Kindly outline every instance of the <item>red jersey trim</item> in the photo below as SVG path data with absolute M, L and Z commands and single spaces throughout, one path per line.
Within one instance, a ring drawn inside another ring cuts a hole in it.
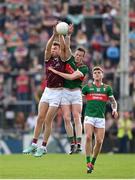
M 84 97 L 86 97 L 86 100 L 97 100 L 107 102 L 109 98 L 108 97 L 106 94 L 100 94 L 96 93 L 94 94 L 88 94 Z
M 74 73 L 75 71 L 71 66 L 70 64 L 66 64 L 65 70 L 70 74 Z M 84 78 L 84 77 L 85 76 L 79 78 L 82 82 Z
M 69 73 L 72 74 L 74 72 L 76 71 L 70 66 L 72 65 L 66 64 L 65 70 Z

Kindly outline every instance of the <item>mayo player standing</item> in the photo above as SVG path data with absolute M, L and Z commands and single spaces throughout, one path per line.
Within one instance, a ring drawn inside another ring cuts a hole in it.
M 100 152 L 102 145 L 104 137 L 105 131 L 105 114 L 106 104 L 108 100 L 110 100 L 112 108 L 112 115 L 116 118 L 118 117 L 117 108 L 117 104 L 115 99 L 113 95 L 112 89 L 109 85 L 105 84 L 102 82 L 103 76 L 103 71 L 101 67 L 98 66 L 93 68 L 93 78 L 94 80 L 92 84 L 86 85 L 83 87 L 82 91 L 85 96 L 87 101 L 86 105 L 84 123 L 84 128 L 86 137 L 85 148 L 86 157 L 87 165 L 87 173 L 91 173 L 93 171 L 95 162 L 97 157 Z M 94 132 L 95 140 L 95 144 L 93 149 L 92 145 L 92 136 Z

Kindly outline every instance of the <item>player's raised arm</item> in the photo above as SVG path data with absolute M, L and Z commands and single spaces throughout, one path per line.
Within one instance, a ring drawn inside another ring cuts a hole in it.
M 60 56 L 62 61 L 66 61 L 66 57 L 65 52 L 66 45 L 64 44 L 66 44 L 65 41 L 64 36 L 63 35 L 59 35 L 59 39 L 61 52 Z
M 67 61 L 70 57 L 71 57 L 72 53 L 70 46 L 71 45 L 70 41 L 71 39 L 71 35 L 73 31 L 73 24 L 69 25 L 68 33 L 65 38 L 65 53 Z
M 58 34 L 56 31 L 56 27 L 54 27 L 53 34 L 48 41 L 47 45 L 46 46 L 44 58 L 46 62 L 47 61 L 50 59 L 51 55 L 51 48 L 55 39 L 58 38 L 59 35 Z

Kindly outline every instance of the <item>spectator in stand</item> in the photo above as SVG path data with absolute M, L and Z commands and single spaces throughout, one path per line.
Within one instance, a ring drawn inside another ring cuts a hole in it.
M 130 29 L 135 28 L 135 9 L 133 5 L 130 9 L 129 16 L 130 24 L 130 28 L 132 28 Z
M 14 56 L 16 57 L 20 56 L 18 57 L 23 58 L 25 59 L 26 58 L 28 54 L 28 50 L 25 46 L 23 41 L 21 41 L 21 42 L 17 47 L 14 52 Z
M 95 33 L 93 34 L 91 39 L 90 44 L 93 49 L 98 51 L 102 51 L 102 46 L 104 42 L 104 38 L 99 29 L 97 29 L 93 32 Z
M 120 51 L 118 47 L 116 45 L 115 41 L 112 40 L 110 45 L 109 46 L 106 51 L 106 55 L 109 60 L 111 61 L 111 65 L 113 66 L 117 66 L 119 62 L 120 58 Z
M 132 32 L 131 30 L 129 34 L 130 48 L 135 50 L 135 27 L 133 27 Z
M 25 117 L 23 112 L 18 112 L 16 116 L 15 123 L 15 127 L 16 129 L 21 131 L 24 130 L 25 130 Z
M 25 126 L 25 130 L 33 133 L 35 125 L 36 125 L 37 116 L 34 112 L 30 112 L 30 113 L 26 121 Z
M 132 123 L 131 119 L 130 114 L 129 112 L 124 112 L 123 114 L 123 118 L 121 119 L 119 119 L 118 124 L 118 132 L 117 136 L 119 139 L 119 153 L 128 153 L 130 148 L 129 147 L 129 141 L 132 140 Z
M 88 47 L 88 40 L 86 35 L 85 32 L 84 33 L 81 29 L 79 30 L 78 31 L 76 35 L 76 39 L 75 39 L 77 44 L 86 48 Z
M 29 98 L 29 91 L 30 93 L 29 88 L 29 78 L 27 74 L 26 73 L 25 69 L 21 69 L 19 72 L 19 74 L 16 78 L 16 82 L 17 90 L 16 89 L 17 96 L 17 100 L 22 101 L 27 101 Z M 25 104 L 24 106 L 20 106 L 19 110 L 22 111 L 28 112 L 27 111 L 27 107 Z
M 29 79 L 28 75 L 27 75 L 25 70 L 23 69 L 22 68 L 19 72 L 19 74 L 17 78 L 16 79 L 17 90 L 17 94 L 18 100 L 28 100 L 29 86 Z

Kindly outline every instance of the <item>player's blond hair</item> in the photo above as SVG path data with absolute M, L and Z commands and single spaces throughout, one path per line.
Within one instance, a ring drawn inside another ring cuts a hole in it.
M 94 66 L 96 67 L 93 67 L 92 72 L 96 71 L 94 70 L 99 70 L 103 73 L 104 72 L 102 67 L 98 66 Z

